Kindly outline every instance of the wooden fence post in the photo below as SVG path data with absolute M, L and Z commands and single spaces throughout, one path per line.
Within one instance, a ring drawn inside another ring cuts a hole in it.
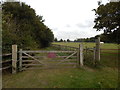
M 96 54 L 96 48 L 94 46 L 93 51 L 93 61 L 94 59 L 93 63 L 95 64 L 95 62 L 96 58 L 95 60 Z
M 77 52 L 77 62 L 78 68 L 80 65 L 80 56 L 79 52 L 80 54 L 80 49 L 78 47 Z
M 20 49 L 19 56 L 19 71 L 23 70 L 22 69 L 22 49 Z
M 79 46 L 80 53 L 79 54 L 79 58 L 80 62 L 79 60 L 80 64 L 81 68 L 83 65 L 83 46 L 82 42 Z
M 85 52 L 85 57 L 87 57 L 87 51 L 88 53 L 87 47 L 86 45 Z
M 17 71 L 17 45 L 12 45 L 12 74 L 15 74 Z
M 100 62 L 100 38 L 99 36 L 96 40 L 96 50 L 95 55 L 96 53 L 95 58 L 98 62 L 99 60 Z

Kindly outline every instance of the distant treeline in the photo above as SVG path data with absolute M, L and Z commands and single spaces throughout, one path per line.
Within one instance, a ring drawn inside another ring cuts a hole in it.
M 114 37 L 110 35 L 112 34 L 103 34 L 105 33 L 98 35 L 94 36 L 96 37 L 84 38 L 80 38 L 73 40 L 73 41 L 69 39 L 65 40 L 61 39 L 59 40 L 58 41 L 56 37 L 54 40 L 54 42 L 95 42 L 95 40 L 99 35 L 100 39 L 101 42 L 110 43 L 116 43 L 118 42 L 114 40 L 116 39 L 112 38 Z
M 11 45 L 16 44 L 17 44 L 19 48 L 26 49 L 32 49 L 41 48 L 49 46 L 52 41 L 54 40 L 54 36 L 53 33 L 50 28 L 47 27 L 44 23 L 45 20 L 44 20 L 42 16 L 36 15 L 35 10 L 29 6 L 24 3 L 16 2 L 4 2 L 2 5 L 2 47 L 3 53 L 12 51 L 11 50 Z
M 74 40 L 74 42 L 95 42 L 95 37 L 90 37 L 92 38 L 82 38 Z
M 92 38 L 81 38 L 73 40 L 68 39 L 66 40 L 62 40 L 64 39 L 57 40 L 57 38 L 54 39 L 54 42 L 95 42 L 95 37 L 90 37 Z

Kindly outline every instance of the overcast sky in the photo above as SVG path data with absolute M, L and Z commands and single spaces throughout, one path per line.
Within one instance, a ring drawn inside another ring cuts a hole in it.
M 96 9 L 98 6 L 97 1 L 99 0 L 19 0 L 22 1 L 29 5 L 34 9 L 35 9 L 37 15 L 42 15 L 45 20 L 45 25 L 47 25 L 53 32 L 56 38 L 57 37 L 59 39 L 69 39 L 73 40 L 77 38 L 81 38 L 92 37 L 98 34 L 102 33 L 102 31 L 96 31 L 96 29 L 93 29 L 95 16 L 94 14 L 95 14 L 92 10 L 92 9 Z M 103 4 L 104 3 L 108 2 L 108 0 L 102 0 Z

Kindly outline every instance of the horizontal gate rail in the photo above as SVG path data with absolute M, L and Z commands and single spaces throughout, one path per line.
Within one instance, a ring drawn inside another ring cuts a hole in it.
M 0 63 L 3 63 L 12 62 L 12 60 L 7 60 L 3 61 L 0 61 Z
M 32 60 L 22 60 L 22 62 L 36 62 L 38 61 Z
M 22 64 L 22 66 L 43 66 L 40 64 Z
M 2 70 L 3 70 L 13 67 L 11 66 L 5 66 L 7 67 L 3 67 Z
M 58 57 L 64 57 L 62 58 L 67 57 L 69 56 L 67 56 L 55 56 Z M 73 57 L 78 57 L 76 56 L 70 56 Z
M 64 65 L 69 65 L 74 64 L 74 65 L 78 63 L 71 63 L 65 62 L 67 63 L 61 63 L 61 65 L 66 64 Z M 55 66 L 57 66 L 56 64 Z
M 71 66 L 73 67 L 69 66 L 65 66 L 67 67 L 38 67 L 26 68 L 22 68 L 22 70 L 32 70 L 39 69 L 37 70 L 42 69 L 53 69 L 66 68 L 76 68 L 76 66 Z
M 42 58 L 47 56 L 33 56 L 31 57 L 38 58 Z M 31 58 L 27 56 L 26 56 L 22 56 L 22 58 Z M 67 56 L 54 56 L 57 57 L 64 57 L 62 58 L 67 57 L 69 56 Z M 78 57 L 76 56 L 70 56 L 73 57 Z
M 76 51 L 22 51 L 22 53 L 71 53 Z
M 43 66 L 40 64 L 22 64 L 22 66 Z M 77 63 L 62 63 L 59 65 L 64 65 L 62 64 L 69 65 L 74 64 L 75 65 Z M 50 64 L 56 66 L 58 65 L 55 64 Z M 49 66 L 48 64 L 47 66 Z
M 47 60 L 50 61 L 65 61 L 63 60 L 68 61 L 76 61 L 76 59 L 68 59 L 64 60 L 66 59 L 61 60 L 60 58 L 60 60 L 56 60 L 52 59 L 53 60 Z
M 22 62 L 36 62 L 38 61 L 32 60 L 22 60 Z M 47 61 L 63 61 L 65 60 L 63 59 L 64 60 L 59 59 L 61 60 L 56 60 L 52 59 Z M 76 61 L 75 59 L 68 59 L 66 60 L 65 61 Z
M 0 65 L 1 63 L 0 70 L 6 70 L 12 68 L 12 64 L 11 66 L 12 62 L 12 58 L 11 60 L 12 53 L 6 53 L 8 54 L 4 54 L 0 55 L 0 56 L 5 59 L 1 60 L 0 61 Z M 7 57 L 7 58 L 6 59 L 6 57 Z M 9 59 L 8 60 L 8 58 L 9 58 Z
M 4 54 L 0 55 L 0 56 L 4 57 L 5 56 L 11 56 L 13 54 L 11 53 L 7 53 L 9 54 Z
M 45 57 L 47 56 L 32 56 L 35 58 L 40 58 Z M 31 58 L 27 56 L 26 56 L 22 56 L 22 58 Z

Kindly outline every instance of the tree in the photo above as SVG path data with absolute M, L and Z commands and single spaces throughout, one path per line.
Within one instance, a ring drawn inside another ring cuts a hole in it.
M 75 42 L 77 42 L 76 38 L 74 41 Z
M 66 40 L 62 40 L 65 42 L 66 42 Z
M 94 9 L 96 17 L 94 21 L 95 23 L 94 27 L 92 28 L 96 28 L 98 32 L 99 31 L 104 30 L 104 35 L 105 35 L 109 36 L 109 40 L 110 38 L 112 42 L 120 43 L 120 2 L 109 2 L 111 3 L 107 3 L 106 5 L 101 5 L 96 9 Z
M 68 40 L 67 38 L 67 42 L 70 42 L 69 38 Z
M 16 2 L 6 2 L 2 4 L 2 36 L 3 40 L 2 47 L 3 52 L 10 52 L 11 50 L 11 45 L 13 44 L 17 44 L 19 48 L 28 49 L 40 48 L 49 46 L 52 41 L 53 41 L 54 37 L 54 35 L 51 29 L 46 26 L 43 22 L 44 22 L 43 16 L 40 16 L 36 15 L 35 10 L 29 6 L 24 3 Z
M 63 38 L 62 40 L 61 38 L 59 42 L 63 42 Z
M 54 40 L 56 43 L 58 41 L 56 37 Z

